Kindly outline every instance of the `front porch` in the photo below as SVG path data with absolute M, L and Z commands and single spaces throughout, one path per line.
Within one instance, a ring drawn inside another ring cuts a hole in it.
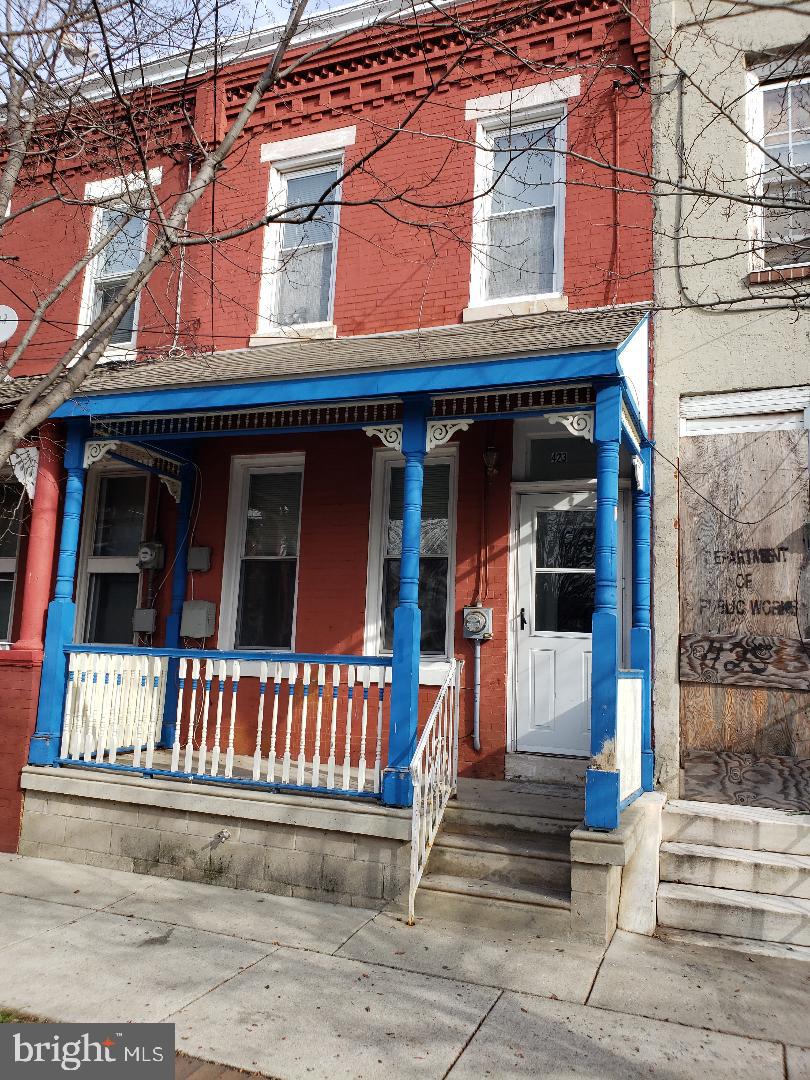
M 591 751 L 584 796 L 584 821 L 589 829 L 615 831 L 624 808 L 651 787 L 649 574 L 650 448 L 645 431 L 646 323 L 638 310 L 595 317 L 547 315 L 512 325 L 424 332 L 418 344 L 432 354 L 409 364 L 400 358 L 412 335 L 362 341 L 363 361 L 336 355 L 359 344 L 340 340 L 255 348 L 276 371 L 313 364 L 307 377 L 258 378 L 254 355 L 241 383 L 233 371 L 242 354 L 221 357 L 222 375 L 192 389 L 168 362 L 142 366 L 152 390 L 136 385 L 140 365 L 117 375 L 100 372 L 91 394 L 64 407 L 67 476 L 56 588 L 49 608 L 38 719 L 29 757 L 32 767 L 54 766 L 72 782 L 103 785 L 105 804 L 126 791 L 159 790 L 162 815 L 192 787 L 196 814 L 217 817 L 219 800 L 248 799 L 251 805 L 311 806 L 330 817 L 332 832 L 353 834 L 357 814 L 381 841 L 407 823 L 406 847 L 388 852 L 390 871 L 373 888 L 414 896 L 460 772 L 502 777 L 509 733 L 512 615 L 508 566 L 512 427 L 527 421 L 594 445 L 594 475 L 575 482 L 593 491 L 593 559 L 586 594 L 593 656 L 587 690 Z M 133 644 L 117 644 L 121 636 L 87 640 L 89 629 L 122 624 L 113 604 L 98 616 L 99 574 L 132 573 L 120 552 L 107 556 L 87 508 L 87 492 L 123 469 L 148 476 L 156 493 L 142 510 Z M 632 498 L 632 620 L 624 647 L 620 603 L 618 511 L 622 483 Z M 347 537 L 337 572 L 347 587 L 324 586 L 330 535 Z M 255 505 L 251 477 L 282 473 L 289 496 L 263 490 Z M 199 533 L 221 538 L 207 548 L 213 573 L 198 586 Z M 372 439 L 388 464 L 376 512 Z M 313 490 L 329 503 L 335 526 L 318 533 L 319 504 Z M 28 790 L 53 790 L 54 778 L 27 770 Z M 553 325 L 569 333 L 567 352 L 548 348 Z M 260 635 L 287 627 L 285 648 L 267 647 Z M 360 590 L 366 594 L 365 628 L 350 618 Z M 436 485 L 439 461 L 456 462 L 444 469 L 456 487 Z M 470 608 L 484 613 L 478 629 L 463 618 Z M 490 592 L 489 571 L 499 564 L 504 577 Z M 314 888 L 289 870 L 289 888 Z M 342 897 L 369 898 L 360 890 L 333 889 Z M 485 654 L 484 678 L 477 676 L 479 651 Z M 368 546 L 368 567 L 357 557 Z

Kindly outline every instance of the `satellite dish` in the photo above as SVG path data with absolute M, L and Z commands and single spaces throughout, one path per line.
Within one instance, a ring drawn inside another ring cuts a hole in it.
M 12 337 L 18 328 L 19 322 L 17 314 L 11 307 L 4 305 L 0 305 L 0 344 L 4 343 Z

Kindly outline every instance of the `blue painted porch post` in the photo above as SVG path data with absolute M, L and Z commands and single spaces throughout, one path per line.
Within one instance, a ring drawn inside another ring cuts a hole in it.
M 166 648 L 180 648 L 180 629 L 183 605 L 186 598 L 191 516 L 194 491 L 195 469 L 193 463 L 183 465 L 181 472 L 181 491 L 176 513 L 175 552 L 172 576 L 170 612 L 166 620 L 164 643 Z M 165 698 L 160 740 L 160 746 L 171 747 L 175 741 L 177 706 L 176 698 L 168 691 Z M 175 686 L 177 681 L 179 660 L 171 658 L 167 667 L 167 689 Z
M 633 613 L 630 646 L 632 668 L 643 671 L 642 693 L 642 736 L 641 740 L 642 766 L 642 790 L 652 791 L 654 787 L 654 757 L 652 748 L 651 715 L 651 498 L 652 472 L 652 448 L 648 445 L 640 450 L 644 468 L 644 482 L 643 489 L 635 487 L 633 491 L 633 556 L 632 601 Z
M 409 767 L 417 742 L 421 612 L 419 606 L 419 574 L 424 461 L 426 450 L 426 417 L 429 403 L 423 398 L 405 400 L 402 428 L 402 452 L 405 459 L 402 538 L 398 605 L 394 612 L 393 635 L 393 663 L 388 758 L 388 765 L 383 774 L 382 799 L 386 805 L 411 806 L 413 795 Z
M 84 448 L 90 425 L 86 420 L 68 421 L 65 456 L 66 482 L 56 581 L 54 596 L 48 607 L 37 721 L 30 745 L 29 763 L 39 765 L 51 765 L 58 759 L 66 688 L 67 663 L 64 648 L 73 641 L 76 609 L 73 597 L 85 481 Z
M 617 570 L 618 544 L 619 457 L 621 434 L 621 387 L 610 385 L 597 390 L 595 412 L 595 430 L 597 487 L 595 557 L 595 607 L 592 622 L 591 755 L 596 758 L 610 742 L 615 747 L 617 728 L 617 700 L 619 657 L 618 580 Z M 587 827 L 610 830 L 619 824 L 619 772 L 614 769 L 588 769 L 586 776 L 586 802 L 585 823 Z

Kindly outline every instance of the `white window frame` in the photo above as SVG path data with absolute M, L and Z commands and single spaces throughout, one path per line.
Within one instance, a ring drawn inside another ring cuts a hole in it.
M 96 556 L 92 554 L 97 518 L 101 477 L 144 476 L 146 480 L 144 499 L 144 527 L 147 524 L 152 490 L 151 474 L 118 463 L 102 461 L 89 470 L 87 475 L 84 511 L 81 531 L 80 552 L 76 591 L 76 618 L 74 638 L 77 642 L 87 642 L 88 620 L 88 603 L 90 591 L 90 578 L 92 574 L 115 573 L 138 574 L 138 585 L 136 608 L 140 604 L 143 580 L 136 556 Z M 138 635 L 133 631 L 131 644 L 137 644 Z
M 567 111 L 564 100 L 533 107 L 489 114 L 483 109 L 476 126 L 470 291 L 469 308 L 501 307 L 544 299 L 558 299 L 564 296 L 565 171 L 565 156 L 567 144 Z M 492 197 L 494 146 L 496 137 L 532 130 L 539 125 L 556 125 L 553 184 L 555 217 L 554 270 L 554 288 L 549 292 L 492 298 L 487 296 L 487 276 L 488 230 Z
M 304 496 L 305 453 L 277 454 L 236 455 L 231 458 L 229 489 L 218 637 L 218 648 L 222 651 L 234 651 L 236 623 L 238 612 L 240 576 L 246 529 L 250 476 L 275 472 L 298 472 L 302 475 L 298 541 L 291 639 L 290 647 L 258 647 L 252 650 L 240 647 L 239 651 L 254 652 L 294 653 L 296 644 L 301 554 L 301 542 Z M 258 674 L 258 664 L 254 672 L 252 664 L 245 674 Z
M 399 452 L 377 447 L 374 452 L 372 471 L 364 644 L 364 652 L 368 655 L 391 656 L 391 651 L 382 649 L 383 631 L 382 613 L 384 550 L 390 488 L 389 478 L 392 465 L 403 466 L 405 459 Z M 448 516 L 449 535 L 445 655 L 424 654 L 420 661 L 420 683 L 427 685 L 441 684 L 447 672 L 447 663 L 454 655 L 457 500 L 458 478 L 458 446 L 452 445 L 435 449 L 425 459 L 426 466 L 439 461 L 448 461 L 450 465 Z
M 810 84 L 810 75 L 770 82 L 759 81 L 753 72 L 750 77 L 751 85 L 749 123 L 755 137 L 748 151 L 749 173 L 754 179 L 755 198 L 763 198 L 767 184 L 765 178 L 766 173 L 775 168 L 775 163 L 765 155 L 764 93 L 768 91 L 781 89 L 789 85 Z M 810 267 L 810 261 L 772 264 L 765 260 L 765 245 L 764 206 L 751 216 L 752 269 L 759 271 L 788 269 L 792 267 Z M 810 180 L 810 165 L 801 167 L 808 170 L 808 180 Z
M 103 212 L 110 210 L 119 210 L 132 212 L 148 210 L 147 191 L 159 185 L 162 179 L 162 166 L 149 170 L 148 181 L 142 172 L 91 182 L 85 185 L 84 200 L 99 203 L 94 208 L 91 223 L 88 248 L 92 248 L 102 237 Z M 92 323 L 95 317 L 95 288 L 103 252 L 90 261 L 85 269 L 77 328 L 77 336 L 81 336 Z M 127 360 L 131 361 L 136 358 L 140 300 L 140 291 L 134 302 L 133 327 L 132 337 L 128 343 L 109 343 L 99 363 Z M 149 229 L 149 216 L 145 214 L 139 261 L 145 253 Z
M 4 628 L 0 627 L 0 648 L 7 648 L 12 641 L 12 628 L 14 620 L 16 595 L 18 582 L 18 568 L 21 532 L 18 532 L 14 556 L 0 557 L 0 575 L 12 575 L 13 579 L 12 584 L 8 626 Z M 12 487 L 16 486 L 14 478 L 11 474 L 0 474 L 0 484 Z M 22 498 L 23 488 L 18 487 Z
M 356 141 L 356 127 L 348 127 L 263 145 L 260 152 L 261 161 L 270 163 L 267 210 L 268 216 L 284 210 L 287 203 L 287 183 L 290 178 L 316 173 L 330 167 L 337 167 L 339 185 L 334 189 L 333 253 L 328 302 L 328 319 L 320 321 L 287 326 L 276 321 L 274 314 L 282 272 L 280 257 L 284 224 L 275 221 L 265 227 L 264 234 L 257 328 L 252 344 L 265 337 L 293 336 L 322 337 L 335 337 L 334 314 L 335 283 L 339 248 L 341 179 L 345 148 Z

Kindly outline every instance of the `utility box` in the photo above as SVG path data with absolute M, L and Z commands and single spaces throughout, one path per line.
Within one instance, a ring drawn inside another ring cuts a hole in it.
M 463 611 L 463 637 L 471 640 L 488 640 L 492 638 L 493 609 L 475 605 L 465 607 Z
M 181 637 L 203 639 L 213 635 L 215 626 L 216 608 L 214 603 L 207 601 L 187 601 L 183 604 L 180 631 Z
M 142 633 L 151 634 L 155 632 L 156 624 L 156 610 L 153 608 L 136 608 L 133 613 L 133 631 L 136 633 Z
M 190 572 L 205 572 L 210 570 L 212 550 L 210 546 L 192 546 L 188 548 L 187 563 L 187 570 Z

